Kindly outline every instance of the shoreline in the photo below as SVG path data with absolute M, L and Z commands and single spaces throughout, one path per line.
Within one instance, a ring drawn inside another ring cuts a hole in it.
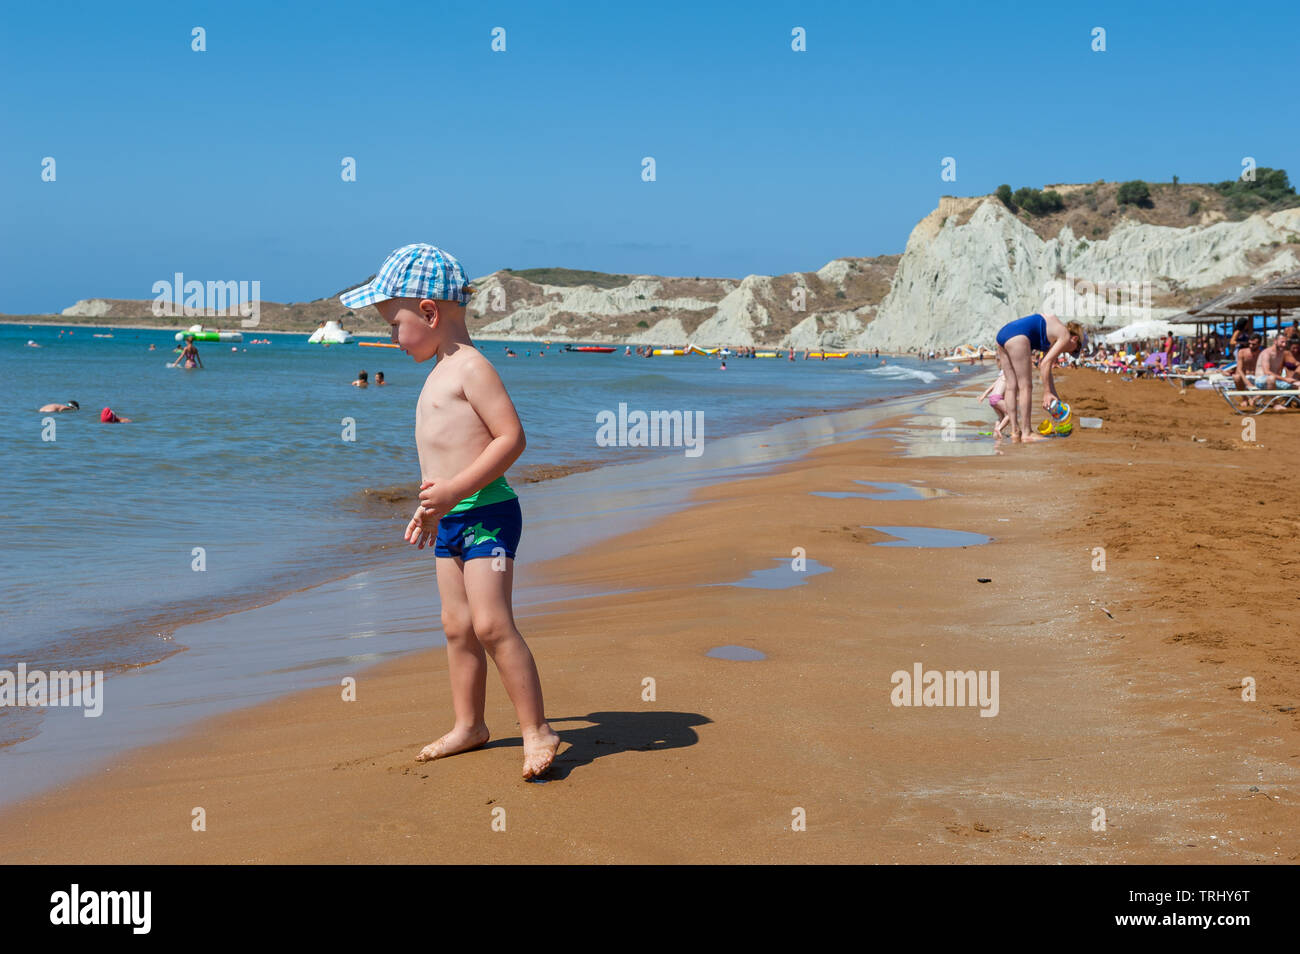
M 166 651 L 149 661 L 134 660 L 121 666 L 103 667 L 112 680 L 153 668 L 191 650 L 211 626 L 239 625 L 239 618 L 260 618 L 259 610 L 275 612 L 280 603 L 309 601 L 313 595 L 351 586 L 353 581 L 381 573 L 401 573 L 408 557 L 392 551 L 407 549 L 399 538 L 405 518 L 401 505 L 389 502 L 389 491 L 398 491 L 402 488 L 364 488 L 355 493 L 376 498 L 360 513 L 376 530 L 367 538 L 387 541 L 357 547 L 355 556 L 365 565 L 352 567 L 345 573 L 328 573 L 321 577 L 306 577 L 300 573 L 283 583 L 201 600 L 202 612 L 184 608 L 161 608 L 139 614 L 146 632 L 158 630 Z M 938 378 L 921 390 L 906 394 L 876 397 L 845 408 L 830 409 L 792 408 L 757 427 L 713 437 L 715 441 L 754 443 L 783 426 L 823 418 L 871 414 L 881 405 L 907 405 L 956 390 L 957 383 Z M 544 483 L 571 475 L 587 474 L 598 484 L 620 479 L 595 473 L 604 469 L 652 464 L 660 459 L 654 452 L 646 450 L 627 460 L 589 460 L 549 469 L 553 471 L 535 482 L 524 478 L 519 483 Z M 0 754 L 34 740 L 38 747 L 61 744 L 56 739 L 39 739 L 48 726 L 44 720 L 25 719 L 13 725 L 14 736 L 0 746 Z M 120 625 L 81 635 L 86 640 L 122 629 Z M 287 685 L 280 695 L 301 691 L 299 686 Z M 421 651 L 416 647 L 402 651 L 406 654 Z M 961 386 L 970 387 L 970 375 Z
M 1078 408 L 1107 418 L 1101 432 L 991 456 L 905 457 L 894 439 L 877 436 L 828 444 L 761 473 L 702 487 L 684 507 L 635 532 L 535 568 L 538 579 L 588 589 L 638 587 L 597 597 L 559 600 L 519 618 L 541 667 L 552 719 L 564 740 L 550 787 L 520 782 L 512 713 L 495 677 L 489 680 L 488 717 L 498 737 L 483 750 L 420 767 L 409 758 L 450 719 L 444 653 L 428 649 L 360 671 L 358 703 L 342 704 L 336 688 L 309 690 L 206 721 L 176 741 L 133 751 L 105 772 L 4 809 L 0 829 L 11 860 L 152 862 L 709 861 L 804 862 L 1294 862 L 1300 770 L 1295 765 L 1300 652 L 1271 618 L 1249 640 L 1187 626 L 1185 619 L 1216 619 L 1238 588 L 1260 585 L 1251 552 L 1224 570 L 1222 554 L 1206 558 L 1148 530 L 1143 514 L 1189 462 L 1229 482 L 1295 466 L 1295 420 L 1271 419 L 1275 434 L 1259 449 L 1157 440 L 1148 446 L 1149 465 L 1133 469 L 1132 445 L 1154 414 L 1217 422 L 1212 395 L 1179 395 L 1161 382 L 1125 382 L 1074 370 L 1060 375 Z M 889 673 L 913 665 L 1001 670 L 1003 699 L 996 719 L 965 709 L 916 710 L 891 706 Z M 918 550 L 873 547 L 888 538 L 863 523 L 932 525 L 993 535 L 983 547 Z M 741 579 L 795 546 L 831 569 L 779 590 L 698 584 Z M 854 491 L 853 480 L 898 481 L 903 476 L 954 494 L 936 499 L 886 502 L 816 497 L 813 490 Z M 1096 515 L 1086 498 L 1130 485 L 1134 511 L 1127 520 Z M 703 650 L 721 642 L 753 646 L 768 657 L 753 664 L 707 659 Z M 938 430 L 934 399 L 900 425 L 925 439 Z M 1240 671 L 1259 675 L 1259 703 L 1235 702 Z M 997 491 L 1012 474 L 1027 477 L 1011 510 Z M 508 810 L 513 838 L 490 832 L 492 805 Z M 209 805 L 208 831 L 194 836 L 188 814 L 193 805 Z M 1107 545 L 1111 572 L 1088 572 L 1098 538 Z M 1234 593 L 1204 590 L 1205 572 L 1228 573 Z M 807 809 L 808 832 L 789 831 L 791 805 Z M 698 527 L 738 525 L 746 534 L 700 534 Z M 641 699 L 646 675 L 658 682 L 658 700 Z M 1109 828 L 1094 828 L 1097 806 L 1109 817 Z M 1231 461 L 1251 454 L 1248 471 Z
M 100 627 L 83 627 L 67 634 L 72 643 L 102 645 L 122 631 L 153 631 L 163 642 L 155 659 L 131 658 L 103 665 L 106 676 L 150 667 L 187 650 L 188 646 L 172 643 L 177 630 L 191 624 L 207 622 L 272 604 L 282 599 L 355 576 L 360 571 L 354 568 L 345 573 L 310 574 L 302 569 L 283 579 L 269 579 L 255 589 L 244 588 L 197 600 L 191 605 L 146 606 L 134 611 L 128 621 Z M 390 533 L 396 527 L 396 542 L 348 544 L 352 558 L 379 564 L 389 562 L 382 554 L 406 547 L 400 540 L 401 528 L 395 521 L 406 519 L 403 510 L 410 502 L 396 503 L 391 500 L 400 487 L 363 487 L 353 490 L 347 499 L 356 501 L 358 513 L 371 524 L 376 534 Z M 754 426 L 713 435 L 712 440 L 751 437 L 781 423 L 874 407 L 880 404 L 938 393 L 959 386 L 962 382 L 946 381 L 937 370 L 935 380 L 908 394 L 874 397 L 848 405 L 826 408 L 792 406 Z M 586 458 L 556 463 L 523 464 L 515 475 L 518 484 L 534 484 L 609 467 L 651 460 L 657 456 L 652 449 L 646 448 L 621 460 Z M 0 750 L 34 737 L 38 732 L 0 739 Z M 40 659 L 27 660 L 31 666 L 41 663 Z

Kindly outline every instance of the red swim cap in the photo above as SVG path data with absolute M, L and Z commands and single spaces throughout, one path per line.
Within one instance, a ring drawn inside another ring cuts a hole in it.
M 108 407 L 104 407 L 101 412 L 101 422 L 110 423 L 115 423 L 119 422 L 117 415 Z

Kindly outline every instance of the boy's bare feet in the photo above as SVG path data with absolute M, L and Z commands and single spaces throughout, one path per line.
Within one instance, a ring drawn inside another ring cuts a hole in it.
M 491 734 L 485 725 L 463 727 L 458 726 L 434 742 L 424 747 L 414 761 L 421 762 L 430 761 L 478 748 L 485 745 Z
M 1034 442 L 1046 440 L 1047 438 L 1035 432 L 1022 435 L 1022 442 Z
M 547 724 L 543 724 L 538 730 L 523 732 L 524 752 L 523 779 L 531 779 L 543 775 L 550 769 L 560 741 L 560 737 Z

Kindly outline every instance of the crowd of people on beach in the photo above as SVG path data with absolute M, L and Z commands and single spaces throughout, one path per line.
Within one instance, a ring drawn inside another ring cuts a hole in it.
M 1131 342 L 1110 348 L 1102 344 L 1079 361 L 1081 365 L 1101 371 L 1138 376 L 1180 374 L 1184 380 L 1201 377 L 1239 391 L 1264 390 L 1300 390 L 1300 331 L 1295 324 L 1266 333 L 1253 330 L 1247 319 L 1237 323 L 1230 337 L 1223 341 L 1215 333 L 1187 338 L 1177 338 L 1171 333 L 1160 339 Z M 1243 398 L 1243 407 L 1250 404 L 1250 398 Z
M 1215 332 L 1193 336 L 1177 336 L 1171 331 L 1159 337 L 1108 345 L 1104 342 L 1087 342 L 1077 322 L 1068 324 L 1068 344 L 1062 344 L 1062 332 L 1055 316 L 1046 316 L 1050 333 L 1040 337 L 1042 315 L 1034 315 L 1009 323 L 998 333 L 1000 375 L 977 399 L 987 401 L 999 416 L 991 434 L 1000 440 L 1008 426 L 1020 440 L 1038 440 L 1042 435 L 1025 437 L 1024 426 L 1029 419 L 1019 411 L 1031 403 L 1019 392 L 1013 404 L 1003 397 L 1012 386 L 1007 370 L 1008 355 L 1003 343 L 1019 354 L 1019 373 L 1012 372 L 1017 382 L 1023 379 L 1031 361 L 1036 362 L 1044 383 L 1043 406 L 1050 413 L 1059 401 L 1051 380 L 1051 368 L 1075 366 L 1132 377 L 1176 375 L 1181 381 L 1200 380 L 1198 386 L 1230 389 L 1241 392 L 1239 406 L 1244 409 L 1265 407 L 1269 394 L 1258 397 L 1244 392 L 1274 392 L 1278 410 L 1293 401 L 1275 392 L 1296 391 L 1300 401 L 1300 327 L 1297 322 L 1267 334 L 1253 330 L 1252 318 L 1238 319 L 1226 340 Z M 1026 343 L 1030 357 L 1024 354 Z

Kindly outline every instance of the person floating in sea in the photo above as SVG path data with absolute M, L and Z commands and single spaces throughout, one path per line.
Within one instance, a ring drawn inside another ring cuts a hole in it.
M 1038 368 L 1043 388 L 1042 407 L 1050 412 L 1058 398 L 1051 372 L 1061 353 L 1076 353 L 1082 345 L 1083 333 L 1079 322 L 1062 323 L 1054 314 L 1043 315 L 1035 313 L 1005 324 L 997 335 L 999 365 L 1007 379 L 1006 401 L 1010 406 L 1012 441 L 1029 442 L 1046 439 L 1037 433 L 1031 422 L 1033 382 L 1031 368 L 1033 351 L 1044 352 Z
M 369 384 L 367 371 L 363 370 L 358 372 L 358 377 L 351 384 L 353 387 L 366 388 Z
M 379 371 L 376 375 L 376 379 L 375 382 L 376 386 L 384 386 L 386 383 L 383 372 Z
M 66 404 L 52 403 L 44 405 L 38 409 L 38 413 L 55 413 L 79 410 L 80 407 L 78 402 L 74 400 L 70 400 Z
M 514 562 L 523 527 L 518 497 L 504 476 L 525 448 L 525 435 L 515 408 L 495 368 L 471 343 L 464 312 L 472 290 L 458 260 L 432 245 L 414 243 L 391 252 L 371 282 L 339 297 L 345 306 L 355 309 L 373 304 L 392 330 L 392 340 L 418 363 L 437 358 L 417 401 L 415 433 L 421 472 L 419 502 L 404 534 L 405 541 L 419 548 L 433 546 L 455 716 L 453 729 L 421 750 L 415 761 L 429 761 L 483 747 L 491 736 L 485 718 L 487 655 L 494 661 L 514 707 L 523 740 L 523 778 L 536 778 L 550 770 L 561 739 L 546 720 L 537 664 L 514 621 L 512 602 Z
M 108 407 L 104 407 L 101 412 L 101 417 L 100 419 L 102 423 L 132 423 L 131 419 L 119 416 Z

